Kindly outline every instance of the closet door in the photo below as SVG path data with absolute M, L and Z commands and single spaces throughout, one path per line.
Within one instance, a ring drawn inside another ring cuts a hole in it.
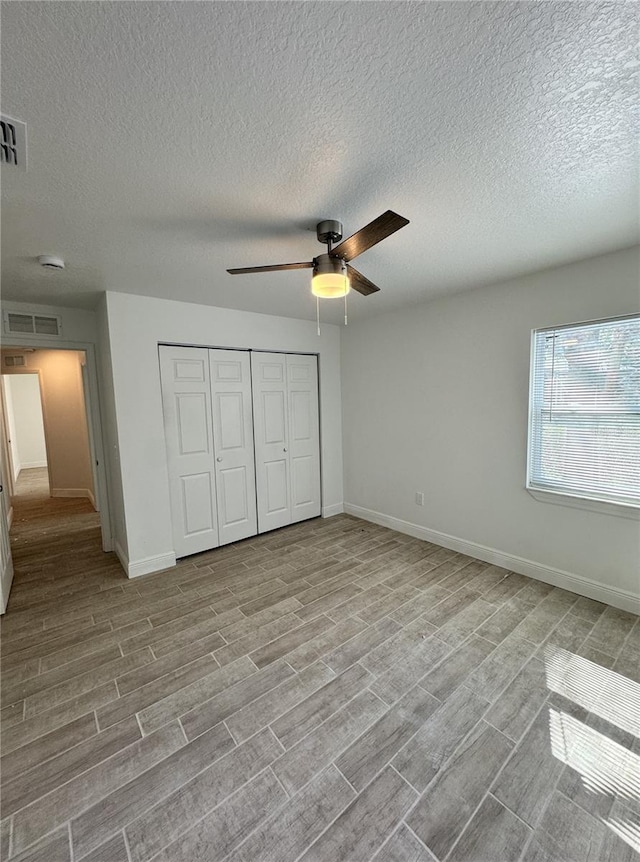
M 165 431 L 168 459 L 174 548 L 177 558 L 214 548 L 219 544 L 215 484 L 215 460 L 213 438 L 209 360 L 209 352 L 206 348 L 159 347 Z
M 287 525 L 291 522 L 290 479 L 289 473 L 288 432 L 287 367 L 286 354 L 252 352 L 251 357 L 253 396 L 256 477 L 258 516 L 258 532 L 263 532 Z
M 291 523 L 306 519 L 319 516 L 321 512 L 320 485 L 319 429 L 318 388 L 317 356 L 287 354 L 286 359 L 288 396 L 290 479 Z
M 317 357 L 293 354 L 274 354 L 253 352 L 251 356 L 252 366 L 256 473 L 258 512 L 258 529 L 260 533 L 320 515 L 320 472 Z
M 257 534 L 256 498 L 251 389 L 250 357 L 248 352 L 211 349 L 209 353 L 209 360 L 213 415 L 213 428 L 219 544 L 223 545 Z

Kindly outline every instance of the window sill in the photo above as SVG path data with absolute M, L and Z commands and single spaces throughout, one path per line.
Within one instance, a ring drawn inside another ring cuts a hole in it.
M 589 499 L 553 491 L 530 487 L 525 489 L 535 499 L 541 502 L 581 509 L 602 514 L 640 521 L 640 507 Z

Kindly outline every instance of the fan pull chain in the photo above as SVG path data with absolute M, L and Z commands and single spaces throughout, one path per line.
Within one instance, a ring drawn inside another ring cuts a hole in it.
M 348 325 L 347 304 L 347 294 L 345 291 L 344 300 L 344 320 L 345 326 Z
M 317 324 L 317 334 L 319 337 L 321 333 L 320 328 L 320 323 L 319 302 L 319 298 L 320 297 L 316 296 Z

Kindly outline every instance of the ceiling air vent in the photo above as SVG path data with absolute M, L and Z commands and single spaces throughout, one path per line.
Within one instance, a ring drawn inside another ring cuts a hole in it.
M 52 316 L 20 313 L 14 312 L 5 312 L 4 316 L 5 332 L 14 334 L 27 335 L 41 335 L 59 337 L 62 333 L 60 318 L 56 316 Z
M 11 165 L 21 170 L 25 171 L 27 166 L 26 137 L 26 124 L 8 117 L 4 115 L 0 115 L 0 143 L 1 163 Z

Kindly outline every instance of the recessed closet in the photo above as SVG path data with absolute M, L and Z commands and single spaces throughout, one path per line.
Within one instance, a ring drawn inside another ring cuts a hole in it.
M 169 476 L 174 550 L 178 558 L 196 553 L 321 514 L 317 356 L 313 355 L 161 345 L 159 349 L 165 435 Z

